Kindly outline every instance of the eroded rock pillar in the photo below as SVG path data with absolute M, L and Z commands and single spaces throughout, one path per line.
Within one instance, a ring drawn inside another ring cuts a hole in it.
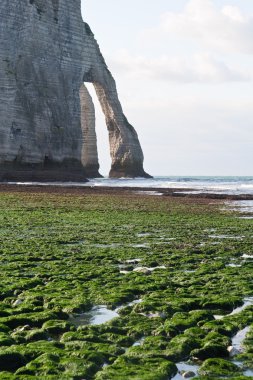
M 85 85 L 83 84 L 80 89 L 81 116 L 81 125 L 83 137 L 82 153 L 81 160 L 83 166 L 86 174 L 88 178 L 92 178 L 101 177 L 99 171 L 99 167 L 97 147 L 97 139 L 95 127 L 95 108 L 91 97 Z

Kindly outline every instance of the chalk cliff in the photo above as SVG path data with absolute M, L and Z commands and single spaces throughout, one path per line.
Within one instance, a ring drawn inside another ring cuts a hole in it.
M 1 0 L 0 7 L 0 179 L 69 180 L 80 180 L 90 176 L 97 176 L 99 167 L 96 142 L 94 110 L 92 100 L 82 82 L 90 82 L 94 85 L 104 113 L 109 135 L 112 165 L 110 175 L 114 177 L 127 176 L 146 176 L 143 167 L 143 155 L 136 132 L 124 115 L 118 97 L 114 80 L 101 54 L 99 47 L 89 26 L 82 21 L 80 0 Z

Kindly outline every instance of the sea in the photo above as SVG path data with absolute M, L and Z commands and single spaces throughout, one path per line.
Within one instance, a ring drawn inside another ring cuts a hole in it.
M 130 179 L 126 178 L 114 179 L 106 178 L 92 179 L 88 182 L 84 183 L 76 182 L 75 183 L 71 182 L 63 183 L 57 182 L 53 183 L 23 182 L 16 183 L 16 184 L 31 185 L 49 185 L 72 186 L 113 187 L 119 187 L 158 188 L 171 189 L 176 188 L 189 193 L 199 193 L 204 192 L 218 194 L 230 194 L 235 195 L 244 194 L 253 195 L 253 176 L 224 176 L 226 177 L 218 176 L 155 176 L 154 178 L 148 179 L 140 178 Z

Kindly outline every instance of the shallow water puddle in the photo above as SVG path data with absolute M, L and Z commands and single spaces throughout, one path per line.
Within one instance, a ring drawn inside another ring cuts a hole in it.
M 196 270 L 185 270 L 184 273 L 189 273 L 187 274 L 194 273 L 196 272 Z
M 137 263 L 141 262 L 142 259 L 138 258 L 134 258 L 136 259 L 132 259 L 126 260 L 127 265 L 128 264 L 139 264 Z
M 253 377 L 253 370 L 248 368 L 249 369 L 244 369 L 244 364 L 242 362 L 238 361 L 232 361 L 233 363 L 243 370 L 243 375 L 246 377 Z
M 129 245 L 130 247 L 137 248 L 149 248 L 149 244 L 147 243 L 142 243 L 138 244 L 133 244 Z
M 145 340 L 145 337 L 142 337 L 142 338 L 135 342 L 132 346 L 133 347 L 139 346 L 142 345 Z
M 76 241 L 65 241 L 67 242 L 63 241 L 60 241 L 59 243 L 60 245 L 69 246 L 73 246 L 80 245 L 86 242 L 84 241 L 86 240 L 78 240 Z
M 238 267 L 241 267 L 243 265 L 239 264 L 237 264 L 231 263 L 225 266 L 234 268 Z
M 252 369 L 248 369 L 243 372 L 244 376 L 251 377 L 253 377 L 253 370 Z
M 114 318 L 119 316 L 119 315 L 116 311 L 108 309 L 105 305 L 98 305 L 100 306 L 95 306 L 88 312 L 76 315 L 74 315 L 69 318 L 69 322 L 76 326 L 76 327 L 84 325 L 99 325 L 108 322 Z
M 79 326 L 86 325 L 99 325 L 108 322 L 114 318 L 119 316 L 118 311 L 123 308 L 130 306 L 133 306 L 142 302 L 142 299 L 137 299 L 125 304 L 120 306 L 113 310 L 108 309 L 105 305 L 94 306 L 89 312 L 87 312 L 70 316 L 69 321 L 71 323 L 77 327 Z
M 238 313 L 245 309 L 247 307 L 251 305 L 253 305 L 253 297 L 247 297 L 242 301 L 244 301 L 243 305 L 234 309 L 229 315 L 233 315 Z
M 235 201 L 231 203 L 228 203 L 228 205 L 231 210 L 238 211 L 241 213 L 253 213 L 253 201 L 251 200 L 246 200 L 244 201 Z
M 236 308 L 230 313 L 226 315 L 214 315 L 214 318 L 217 320 L 221 319 L 228 316 L 234 315 L 241 312 L 242 311 L 247 307 L 251 305 L 253 305 L 253 297 L 246 297 L 243 301 L 243 305 Z
M 233 239 L 240 240 L 244 238 L 245 238 L 245 236 L 241 236 L 227 235 L 209 235 L 209 238 L 218 239 Z
M 243 352 L 242 351 L 242 344 L 246 336 L 250 329 L 250 326 L 248 326 L 243 329 L 237 332 L 237 333 L 232 339 L 232 346 L 239 351 Z
M 92 247 L 101 248 L 116 248 L 121 246 L 121 244 L 119 243 L 112 243 L 110 244 L 97 244 L 91 245 Z
M 130 271 L 128 270 L 120 270 L 121 275 L 122 274 L 137 273 L 149 274 L 154 271 L 158 269 L 166 269 L 166 267 L 164 266 L 159 266 L 155 267 L 137 267 Z
M 137 314 L 142 315 L 144 316 L 151 319 L 152 318 L 166 318 L 167 314 L 166 316 L 166 313 L 161 312 L 147 313 L 143 313 L 141 312 Z
M 130 271 L 122 270 L 120 270 L 120 274 L 127 274 L 132 273 Z
M 181 380 L 184 378 L 183 375 L 186 372 L 191 372 L 196 374 L 190 377 L 193 378 L 197 376 L 197 374 L 199 367 L 198 365 L 191 363 L 183 362 L 179 362 L 181 363 L 176 363 L 177 369 L 178 367 L 178 373 L 171 379 L 174 380 Z
M 232 364 L 233 363 L 243 370 L 243 375 L 249 377 L 253 377 L 253 369 L 249 368 L 245 369 L 244 365 L 243 363 L 238 361 L 239 360 L 232 360 Z M 242 330 L 240 331 L 236 334 L 237 336 L 240 332 L 244 331 Z M 241 352 L 242 350 L 242 348 L 240 349 L 238 347 L 236 348 L 240 350 Z M 246 331 L 246 334 L 245 335 L 248 333 Z M 245 338 L 245 336 L 243 337 Z
M 126 304 L 122 305 L 121 305 L 115 309 L 116 314 L 120 309 L 126 308 L 124 307 L 129 307 L 133 306 L 142 302 L 142 299 L 137 299 L 135 300 L 134 300 Z
M 243 253 L 242 258 L 247 259 L 253 259 L 253 255 L 245 254 L 244 255 Z
M 153 272 L 154 270 L 161 269 L 166 269 L 166 267 L 164 266 L 158 266 L 156 267 L 137 267 L 133 269 L 133 271 L 137 272 L 141 270 L 142 269 L 147 269 L 148 271 Z
M 141 238 L 142 237 L 146 237 L 151 236 L 151 233 L 139 233 L 138 232 L 137 237 Z
M 157 196 L 161 196 L 164 194 L 157 191 L 153 190 L 155 191 L 135 191 L 136 194 L 145 195 L 151 195 L 151 196 L 153 195 Z
M 135 300 L 130 302 L 125 306 L 133 306 L 142 302 L 142 299 L 137 299 Z M 126 307 L 124 306 L 123 306 L 121 307 Z

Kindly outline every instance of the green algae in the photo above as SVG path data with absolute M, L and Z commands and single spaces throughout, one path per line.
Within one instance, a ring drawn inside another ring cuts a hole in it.
M 125 355 L 119 358 L 110 366 L 105 367 L 104 370 L 100 371 L 95 377 L 96 380 L 119 379 L 132 379 L 137 380 L 141 379 L 146 380 L 151 380 L 155 379 L 160 380 L 166 380 L 176 374 L 177 370 L 175 365 L 173 363 L 161 358 L 157 357 L 147 357 L 143 358 L 133 357 L 129 357 Z
M 218 358 L 220 359 L 207 359 L 202 365 L 199 370 L 200 374 L 203 374 L 209 376 L 216 377 L 233 376 L 237 373 L 240 374 L 241 370 L 234 364 L 225 360 Z
M 176 373 L 176 362 L 196 357 L 203 362 L 200 378 L 213 378 L 233 364 L 228 357 L 227 347 L 231 344 L 231 338 L 241 329 L 253 323 L 252 305 L 237 314 L 231 315 L 232 310 L 243 304 L 244 297 L 253 296 L 252 259 L 242 258 L 243 254 L 252 254 L 252 220 L 238 219 L 235 213 L 222 211 L 220 203 L 145 196 L 132 194 L 116 195 L 100 195 L 42 194 L 32 193 L 1 193 L 0 202 L 0 264 L 1 283 L 0 288 L 0 379 L 127 379 L 168 379 Z M 102 325 L 84 325 L 79 327 L 71 322 L 76 315 L 89 313 L 94 306 L 105 305 L 114 311 L 117 306 L 118 317 Z M 251 368 L 252 356 L 252 329 L 244 342 L 243 353 L 237 356 L 246 368 Z M 148 274 L 133 271 L 138 267 L 155 268 L 160 266 L 166 268 L 153 270 Z M 214 320 L 216 314 L 223 315 L 222 319 Z M 238 368 L 238 379 L 243 377 Z M 232 370 L 227 370 L 228 377 Z M 137 303 L 131 302 L 140 299 Z

